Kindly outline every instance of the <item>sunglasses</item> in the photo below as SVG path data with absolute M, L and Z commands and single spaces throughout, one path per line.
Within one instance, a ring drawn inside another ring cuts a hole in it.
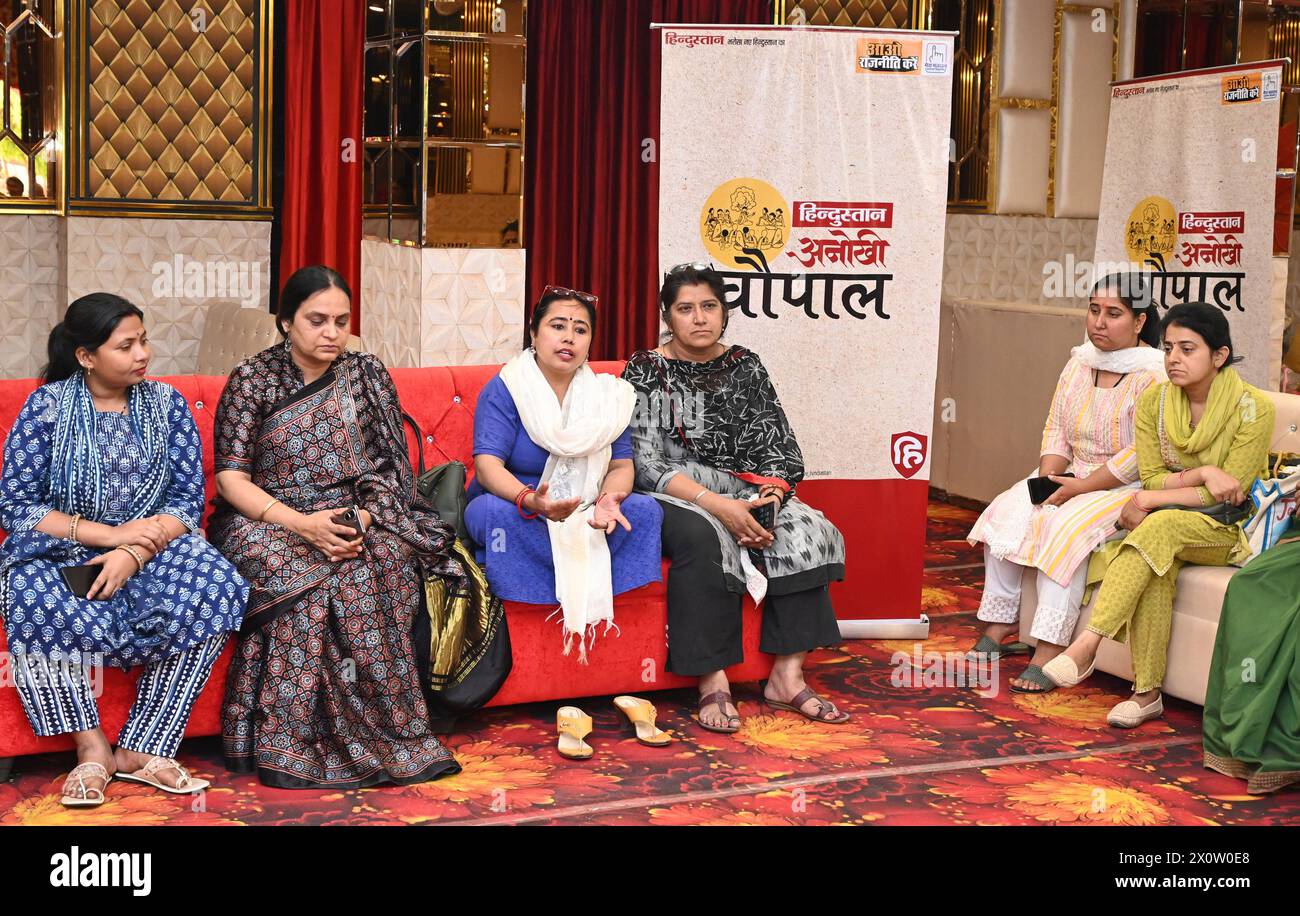
M 587 292 L 556 286 L 548 285 L 544 290 L 542 296 L 545 297 L 552 294 L 556 294 L 565 298 L 572 298 L 589 305 L 593 308 L 597 306 L 599 300 L 597 296 Z
M 689 269 L 697 271 L 716 271 L 715 266 L 706 261 L 697 261 L 684 263 L 673 266 L 665 275 L 665 280 L 675 274 L 685 271 Z

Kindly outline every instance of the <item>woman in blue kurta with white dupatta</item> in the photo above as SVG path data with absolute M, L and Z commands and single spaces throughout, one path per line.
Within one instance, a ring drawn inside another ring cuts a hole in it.
M 164 383 L 145 380 L 150 351 L 139 308 L 113 294 L 95 293 L 76 300 L 50 336 L 45 383 L 29 396 L 6 440 L 0 486 L 0 525 L 9 536 L 0 549 L 0 616 L 8 641 L 14 680 L 23 707 L 37 736 L 73 734 L 79 762 L 63 786 L 63 803 L 73 808 L 101 805 L 113 777 L 143 783 L 171 793 L 188 794 L 207 787 L 173 760 L 193 707 L 228 636 L 241 623 L 249 587 L 233 566 L 198 534 L 204 499 L 202 445 L 184 396 Z M 93 668 L 143 666 L 134 705 L 113 749 L 100 727 Z M 87 566 L 95 577 L 83 599 L 73 593 L 61 569 Z

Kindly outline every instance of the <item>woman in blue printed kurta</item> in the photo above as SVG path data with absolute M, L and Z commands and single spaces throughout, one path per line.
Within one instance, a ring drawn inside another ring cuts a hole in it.
M 208 783 L 192 778 L 173 758 L 194 704 L 229 633 L 240 626 L 249 588 L 232 565 L 196 533 L 203 512 L 204 488 L 201 441 L 183 395 L 163 383 L 144 380 L 150 353 L 139 309 L 119 297 L 98 292 L 74 301 L 50 338 L 46 383 L 29 396 L 6 440 L 0 487 L 0 524 L 8 536 L 0 550 L 0 621 L 4 624 L 19 698 L 37 736 L 73 733 L 80 762 L 64 784 L 64 804 L 81 808 L 103 803 L 105 786 L 115 776 L 183 794 L 202 790 Z M 135 701 L 114 752 L 100 726 L 91 671 L 103 665 L 144 666 Z M 85 598 L 76 597 L 62 576 L 61 567 L 89 566 L 96 574 Z

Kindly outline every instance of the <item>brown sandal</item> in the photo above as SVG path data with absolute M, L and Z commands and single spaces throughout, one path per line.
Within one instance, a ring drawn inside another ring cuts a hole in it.
M 760 684 L 760 694 L 763 701 L 773 708 L 795 712 L 811 720 L 835 725 L 844 724 L 852 718 L 849 714 L 837 709 L 834 705 L 815 693 L 810 687 L 806 687 L 788 702 L 775 701 L 765 694 L 766 680 Z M 810 700 L 816 700 L 818 704 L 816 712 L 811 714 L 803 711 L 802 706 Z M 836 718 L 837 714 L 843 718 Z
M 697 706 L 697 722 L 702 728 L 717 733 L 732 734 L 740 730 L 740 719 L 739 715 L 726 716 L 724 707 L 728 704 L 736 706 L 730 693 L 722 690 L 718 690 L 699 698 Z M 706 724 L 699 715 L 703 708 L 709 705 L 716 705 L 725 718 L 736 721 L 736 726 L 718 727 Z

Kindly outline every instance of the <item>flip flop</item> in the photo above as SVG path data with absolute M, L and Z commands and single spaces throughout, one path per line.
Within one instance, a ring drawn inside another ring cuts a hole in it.
M 1018 641 L 1004 644 L 997 642 L 984 633 L 979 639 L 966 656 L 967 661 L 978 662 L 986 659 L 990 661 L 1004 657 L 1032 654 L 1033 649 L 1028 644 Z
M 76 777 L 80 792 L 79 796 L 63 794 L 61 800 L 62 805 L 69 808 L 94 807 L 102 805 L 105 800 L 104 791 L 113 778 L 103 765 L 93 761 L 88 761 L 79 764 L 70 771 L 64 782 L 65 788 L 68 781 Z M 105 780 L 104 789 L 88 787 L 84 780 L 87 776 Z M 92 797 L 93 792 L 99 797 Z
M 765 692 L 766 681 L 761 681 L 760 686 L 760 695 L 764 703 L 777 709 L 795 712 L 813 721 L 835 725 L 846 724 L 852 717 L 815 693 L 810 687 L 806 687 L 788 702 L 776 701 L 767 696 Z M 816 700 L 819 704 L 815 713 L 807 713 L 801 707 L 810 700 Z M 833 718 L 837 714 L 843 718 Z
M 144 784 L 170 794 L 187 795 L 203 791 L 210 786 L 210 781 L 192 778 L 186 769 L 174 759 L 155 755 L 140 769 L 130 773 L 119 771 L 116 776 L 123 780 Z M 168 769 L 176 769 L 180 775 L 176 786 L 170 786 L 158 779 L 156 773 Z
M 724 707 L 729 704 L 735 706 L 732 696 L 728 691 L 718 690 L 699 698 L 697 706 L 697 722 L 703 728 L 713 732 L 725 734 L 732 734 L 740 730 L 740 717 L 736 715 L 726 716 Z M 707 705 L 715 705 L 728 721 L 735 720 L 736 724 L 723 727 L 712 726 L 705 723 L 698 713 Z
M 1056 689 L 1057 685 L 1044 674 L 1041 667 L 1035 664 L 1029 664 L 1021 674 L 1013 678 L 1027 681 L 1037 685 L 1041 689 L 1028 689 L 1019 687 L 1014 684 L 1009 685 L 1012 692 L 1024 694 L 1039 694 L 1049 692 Z

